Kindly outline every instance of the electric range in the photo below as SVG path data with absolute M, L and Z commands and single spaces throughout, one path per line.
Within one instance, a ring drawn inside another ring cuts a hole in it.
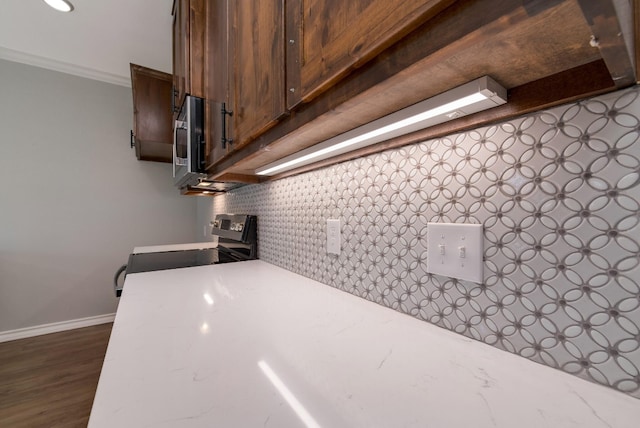
M 116 275 L 114 282 L 116 296 L 121 296 L 123 285 L 119 285 L 117 280 L 119 275 L 122 271 L 129 274 L 215 264 L 237 262 L 257 259 L 257 217 L 252 215 L 228 214 L 217 214 L 211 224 L 211 234 L 215 237 L 214 242 L 205 243 L 182 244 L 171 246 L 136 247 L 129 257 L 127 264 Z

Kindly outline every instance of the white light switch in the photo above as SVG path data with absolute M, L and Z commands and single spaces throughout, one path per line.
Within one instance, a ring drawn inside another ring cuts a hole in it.
M 340 221 L 339 219 L 327 219 L 327 253 L 333 254 L 340 255 L 341 242 Z
M 483 282 L 483 226 L 479 224 L 427 223 L 427 272 L 479 283 Z

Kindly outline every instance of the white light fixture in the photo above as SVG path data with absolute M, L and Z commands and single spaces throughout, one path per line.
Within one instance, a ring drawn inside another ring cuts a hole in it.
M 65 0 L 44 0 L 49 6 L 59 11 L 64 12 L 70 12 L 74 10 L 73 6 L 69 1 Z
M 507 102 L 507 91 L 490 77 L 485 76 L 420 102 L 366 124 L 267 165 L 256 170 L 256 174 L 263 175 L 272 175 L 325 159 L 413 132 L 460 117 L 498 106 Z

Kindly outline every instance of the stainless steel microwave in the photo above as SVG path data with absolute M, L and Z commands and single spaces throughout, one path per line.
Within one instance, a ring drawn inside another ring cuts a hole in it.
M 173 159 L 173 174 L 175 186 L 181 188 L 197 184 L 201 180 L 206 178 L 205 169 L 205 154 L 204 121 L 205 116 L 204 111 L 204 99 L 191 96 L 186 96 L 174 126 Z

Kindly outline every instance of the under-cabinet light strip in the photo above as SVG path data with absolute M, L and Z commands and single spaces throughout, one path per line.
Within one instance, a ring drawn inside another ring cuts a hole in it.
M 333 156 L 422 129 L 440 123 L 506 103 L 506 90 L 490 78 L 485 76 L 424 101 L 418 103 L 316 145 L 261 168 L 255 171 L 260 175 L 271 175 Z

